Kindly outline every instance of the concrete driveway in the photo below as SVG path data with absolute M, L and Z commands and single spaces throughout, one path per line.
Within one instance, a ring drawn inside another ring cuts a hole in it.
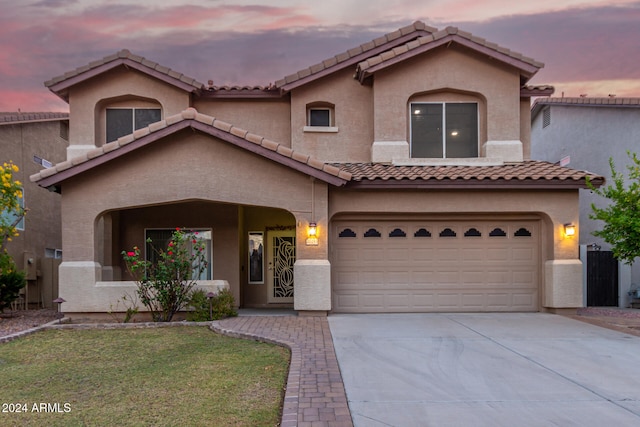
M 374 314 L 331 315 L 328 319 L 353 421 L 356 427 L 399 426 L 563 426 L 640 426 L 640 338 L 595 326 L 557 315 L 539 313 L 525 314 L 492 314 Z

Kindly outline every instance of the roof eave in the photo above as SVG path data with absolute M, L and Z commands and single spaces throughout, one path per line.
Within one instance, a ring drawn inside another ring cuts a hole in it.
M 174 78 L 169 75 L 148 67 L 143 64 L 127 58 L 119 58 L 90 69 L 58 82 L 50 84 L 44 83 L 51 91 L 67 102 L 69 101 L 68 96 L 68 89 L 80 83 L 116 68 L 122 66 L 134 69 L 187 92 L 193 92 L 198 93 L 200 90 L 193 85 L 179 79 Z
M 485 180 L 426 180 L 390 179 L 388 180 L 376 179 L 374 180 L 352 181 L 345 186 L 346 189 L 377 189 L 381 190 L 386 189 L 413 189 L 436 190 L 467 190 L 471 189 L 476 190 L 572 190 L 589 188 L 584 179 L 578 180 L 562 180 L 558 179 L 544 180 L 534 180 L 530 179 L 520 180 L 507 179 Z M 604 179 L 599 177 L 590 180 L 594 187 L 599 187 L 604 183 Z
M 36 181 L 38 185 L 44 188 L 53 188 L 59 191 L 61 183 L 82 173 L 165 137 L 187 128 L 194 129 L 260 155 L 275 162 L 335 186 L 344 186 L 349 180 L 331 174 L 299 162 L 294 159 L 278 153 L 229 133 L 193 119 L 188 119 L 168 126 L 121 146 L 116 149 Z
M 283 92 L 288 92 L 296 88 L 316 80 L 334 73 L 343 69 L 357 64 L 370 57 L 378 55 L 397 46 L 400 46 L 421 36 L 431 35 L 431 33 L 425 30 L 418 30 L 404 35 L 386 43 L 380 45 L 374 48 L 353 56 L 346 60 L 338 63 L 330 67 L 325 68 L 315 73 L 310 74 L 304 77 L 280 86 Z
M 279 90 L 266 90 L 250 89 L 246 90 L 230 89 L 219 89 L 217 90 L 208 90 L 202 91 L 197 95 L 201 98 L 220 99 L 281 99 L 285 94 Z
M 538 88 L 534 88 L 522 87 L 520 91 L 520 96 L 524 98 L 530 98 L 536 96 L 541 96 L 546 97 L 550 96 L 555 92 L 555 88 L 551 86 L 548 86 L 543 89 Z
M 538 72 L 542 65 L 538 66 L 518 59 L 483 45 L 478 44 L 473 41 L 455 34 L 451 34 L 420 45 L 401 54 L 373 66 L 362 69 L 359 68 L 356 72 L 356 78 L 362 83 L 377 71 L 398 63 L 415 56 L 453 42 L 471 49 L 516 68 L 520 71 L 521 76 L 528 80 Z

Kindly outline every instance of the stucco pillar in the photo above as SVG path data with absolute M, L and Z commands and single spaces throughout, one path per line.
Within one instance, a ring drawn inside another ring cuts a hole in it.
M 91 292 L 96 283 L 102 280 L 102 267 L 99 263 L 92 261 L 63 261 L 59 267 L 59 296 L 66 300 L 62 308 L 62 312 L 73 312 L 106 311 L 104 307 L 108 308 L 109 303 L 104 300 L 104 306 L 97 309 L 94 302 L 94 294 Z
M 326 312 L 331 310 L 331 269 L 329 261 L 325 259 L 320 259 L 316 260 L 296 260 L 294 267 L 295 293 L 294 294 L 294 309 L 297 311 Z
M 557 309 L 570 308 L 578 308 L 583 306 L 582 263 L 579 259 L 563 259 L 559 260 L 550 260 L 545 262 L 545 283 L 543 307 L 547 308 Z
M 318 313 L 325 313 L 331 310 L 331 269 L 328 257 L 328 189 L 327 184 L 312 179 L 310 189 L 310 212 L 294 212 L 296 219 L 296 237 L 297 245 L 296 260 L 294 266 L 294 309 L 301 314 Z M 315 223 L 317 227 L 317 233 L 314 237 L 309 235 L 309 223 Z

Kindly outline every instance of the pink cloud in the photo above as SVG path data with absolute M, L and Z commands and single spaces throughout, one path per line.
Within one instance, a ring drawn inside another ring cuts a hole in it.
M 16 112 L 19 110 L 23 112 L 68 112 L 68 106 L 65 102 L 44 88 L 40 90 L 25 90 L 19 91 L 4 89 L 0 89 L 0 111 L 5 112 Z

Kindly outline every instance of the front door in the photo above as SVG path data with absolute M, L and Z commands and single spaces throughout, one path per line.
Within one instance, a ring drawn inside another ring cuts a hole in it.
M 294 280 L 293 273 L 295 258 L 295 230 L 268 231 L 267 257 L 268 263 L 267 273 L 268 287 L 268 303 L 293 303 L 294 289 Z

